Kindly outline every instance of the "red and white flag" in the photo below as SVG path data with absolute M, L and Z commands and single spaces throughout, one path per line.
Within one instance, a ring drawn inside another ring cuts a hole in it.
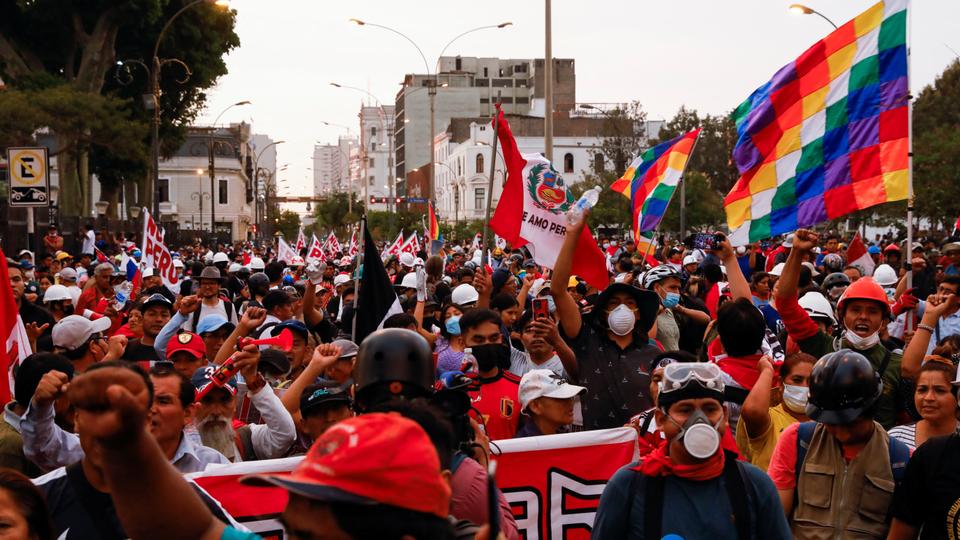
M 328 236 L 325 243 L 326 252 L 330 255 L 336 256 L 335 255 L 341 252 L 341 248 L 340 244 L 333 231 L 331 231 Z
M 302 249 L 306 247 L 306 240 L 302 226 L 298 231 L 298 235 L 295 247 L 297 254 L 299 255 Z
M 352 234 L 349 246 L 348 253 L 349 257 L 355 257 L 359 252 L 358 232 L 355 229 Z
M 0 356 L 0 367 L 5 375 L 6 384 L 0 384 L 0 403 L 6 404 L 12 399 L 14 382 L 13 373 L 16 367 L 28 356 L 32 354 L 32 349 L 15 301 L 12 288 L 10 284 L 9 271 L 4 253 L 0 250 L 0 334 L 4 339 L 5 346 L 3 352 Z
M 180 289 L 180 284 L 177 275 L 177 269 L 173 265 L 173 260 L 169 250 L 164 243 L 163 232 L 156 224 L 145 207 L 142 211 L 144 217 L 144 221 L 141 267 L 142 269 L 153 268 L 156 275 L 160 276 L 164 285 L 177 295 Z
M 859 267 L 864 275 L 868 276 L 873 275 L 875 264 L 866 247 L 859 232 L 857 232 L 847 248 L 846 255 L 847 264 Z
M 403 245 L 404 241 L 403 231 L 401 230 L 398 235 L 394 242 L 387 247 L 383 253 L 382 258 L 385 259 L 392 255 L 398 255 Z
M 290 264 L 294 258 L 298 256 L 296 251 L 280 236 L 278 239 L 278 247 L 277 260 Z
M 399 251 L 402 253 L 404 252 L 416 255 L 421 249 L 419 240 L 416 232 L 413 232 L 407 239 L 403 244 Z
M 109 260 L 106 256 L 101 250 L 96 247 L 94 247 L 94 253 L 98 264 L 100 263 L 109 262 Z
M 327 258 L 324 252 L 323 246 L 314 234 L 310 245 L 310 249 L 307 254 L 306 261 L 309 264 L 313 262 L 319 263 L 326 262 Z
M 538 153 L 521 154 L 502 111 L 498 111 L 499 121 L 498 136 L 507 166 L 507 180 L 490 225 L 495 232 L 516 248 L 526 245 L 538 265 L 553 269 L 565 238 L 567 225 L 565 214 L 575 203 L 575 199 L 562 177 L 553 167 L 551 163 Z M 572 273 L 580 276 L 598 289 L 605 289 L 609 282 L 604 256 L 589 228 L 585 226 L 578 241 L 572 267 Z

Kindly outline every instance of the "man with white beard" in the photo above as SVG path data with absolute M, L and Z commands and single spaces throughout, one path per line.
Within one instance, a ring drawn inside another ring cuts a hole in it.
M 257 371 L 260 353 L 256 346 L 248 346 L 235 355 L 234 362 L 246 382 L 248 398 L 261 414 L 261 424 L 243 424 L 233 419 L 236 408 L 237 380 L 233 376 L 222 386 L 215 383 L 211 377 L 218 367 L 213 365 L 198 369 L 191 379 L 197 392 L 197 409 L 194 416 L 196 428 L 203 445 L 215 449 L 234 462 L 277 458 L 285 456 L 296 439 L 296 430 L 293 419 L 280 400 Z

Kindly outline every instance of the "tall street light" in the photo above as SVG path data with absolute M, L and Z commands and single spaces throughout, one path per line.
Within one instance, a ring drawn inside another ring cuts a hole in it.
M 273 146 L 285 143 L 284 139 L 279 141 L 275 141 L 267 145 L 256 154 L 254 161 L 254 177 L 253 181 L 254 185 L 254 197 L 255 217 L 254 222 L 256 226 L 256 236 L 261 234 L 261 226 L 260 221 L 263 216 L 260 215 L 259 192 L 259 181 L 261 174 L 259 166 L 259 159 L 266 150 Z M 266 214 L 266 206 L 264 209 L 264 214 Z M 281 170 L 287 166 L 285 164 L 281 169 Z M 268 185 L 270 181 L 268 177 Z
M 211 227 L 210 231 L 214 238 L 217 234 L 215 220 L 215 208 L 218 200 L 214 197 L 215 189 L 215 145 L 214 137 L 220 117 L 234 107 L 248 105 L 252 103 L 248 100 L 244 100 L 235 103 L 224 109 L 215 119 L 212 127 L 209 133 L 207 144 L 208 156 L 208 171 L 210 183 L 211 203 Z
M 226 7 L 230 4 L 225 0 L 194 0 L 184 6 L 168 19 L 157 38 L 153 49 L 151 69 L 149 69 L 149 77 L 151 94 L 144 96 L 145 103 L 153 110 L 153 123 L 151 137 L 151 149 L 153 165 L 152 173 L 149 179 L 150 188 L 146 192 L 147 200 L 143 201 L 152 211 L 157 222 L 160 222 L 159 207 L 159 135 L 160 113 L 160 96 L 159 75 L 162 67 L 168 63 L 176 63 L 185 69 L 187 79 L 191 74 L 189 67 L 179 59 L 167 59 L 161 60 L 158 56 L 160 44 L 173 22 L 181 15 L 189 9 L 203 3 L 212 3 L 220 7 Z M 183 78 L 182 83 L 187 80 Z
M 788 9 L 791 13 L 799 15 L 808 15 L 812 14 L 817 15 L 829 23 L 835 30 L 839 28 L 834 22 L 823 14 L 807 6 L 800 4 L 791 4 Z
M 435 180 L 435 168 L 433 164 L 435 157 L 435 99 L 437 91 L 439 62 L 447 48 L 459 39 L 471 33 L 487 29 L 500 29 L 512 26 L 512 22 L 505 22 L 498 24 L 478 27 L 463 32 L 452 39 L 441 49 L 441 53 L 438 57 L 433 72 L 421 48 L 407 35 L 393 28 L 352 18 L 349 21 L 360 26 L 370 26 L 379 28 L 389 31 L 402 37 L 412 44 L 420 55 L 424 63 L 426 71 L 430 113 L 429 153 L 427 164 L 429 166 L 426 199 L 433 201 L 433 192 Z

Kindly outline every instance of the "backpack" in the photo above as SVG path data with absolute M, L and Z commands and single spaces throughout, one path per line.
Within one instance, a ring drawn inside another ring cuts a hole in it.
M 905 474 L 906 466 L 910 456 L 910 450 L 905 444 L 895 438 L 889 437 L 888 451 L 892 474 L 895 486 L 899 486 Z M 795 469 L 796 484 L 799 485 L 799 478 L 802 466 L 804 462 L 810 442 L 816 427 L 817 422 L 811 421 L 799 423 L 797 433 L 797 459 Z
M 218 297 L 218 298 L 223 304 L 226 314 L 227 321 L 230 322 L 234 312 L 234 306 L 232 302 L 222 296 Z M 192 328 L 195 333 L 198 326 L 202 304 L 193 312 L 192 321 Z
M 732 516 L 739 540 L 749 540 L 752 536 L 752 517 L 748 503 L 758 500 L 753 484 L 744 471 L 744 466 L 737 459 L 736 454 L 724 449 L 725 456 L 723 472 L 724 484 L 732 509 Z M 644 538 L 658 539 L 662 537 L 663 503 L 666 477 L 665 476 L 646 477 L 644 495 Z M 630 520 L 629 512 L 633 509 L 633 501 L 640 487 L 637 479 L 642 473 L 637 472 L 631 477 L 630 488 L 630 499 L 628 503 L 628 523 Z

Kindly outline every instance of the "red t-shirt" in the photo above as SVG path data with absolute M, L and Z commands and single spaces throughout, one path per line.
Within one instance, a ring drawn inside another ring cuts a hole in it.
M 479 391 L 469 393 L 474 408 L 481 413 L 482 418 L 478 418 L 475 412 L 471 411 L 471 416 L 479 423 L 485 426 L 487 436 L 492 440 L 512 439 L 517 431 L 520 415 L 520 405 L 518 393 L 520 378 L 510 372 L 501 369 L 498 375 L 489 379 L 479 378 L 480 386 Z

